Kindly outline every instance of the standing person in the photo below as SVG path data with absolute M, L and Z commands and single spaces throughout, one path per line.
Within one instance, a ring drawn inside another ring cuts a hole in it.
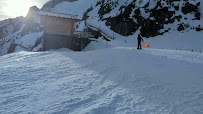
M 144 43 L 144 41 L 140 34 L 139 34 L 137 39 L 138 41 L 138 45 L 137 49 L 142 49 L 141 45 L 141 41 L 143 41 Z

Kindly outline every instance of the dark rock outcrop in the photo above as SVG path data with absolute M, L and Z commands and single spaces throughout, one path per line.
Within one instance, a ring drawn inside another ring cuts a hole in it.
M 185 30 L 184 25 L 182 24 L 180 24 L 178 28 L 178 31 L 182 31 Z
M 141 35 L 148 38 L 148 37 L 152 37 L 162 34 L 158 31 L 162 29 L 163 29 L 165 23 L 166 24 L 172 23 L 175 21 L 175 17 L 173 17 L 175 11 L 169 11 L 168 7 L 164 7 L 158 2 L 156 7 L 153 9 L 149 10 L 145 13 L 150 13 L 150 17 L 147 19 L 144 18 L 141 14 L 141 9 L 139 8 L 134 11 L 134 14 L 131 18 L 130 15 L 135 7 L 135 2 L 132 2 L 132 3 L 125 7 L 123 5 L 120 9 L 121 13 L 117 16 L 115 17 L 111 17 L 103 20 L 106 20 L 106 25 L 111 27 L 110 28 L 110 29 L 122 35 L 127 36 L 134 34 L 138 29 L 140 27 L 141 27 L 140 32 L 141 30 Z M 147 4 L 143 7 L 146 7 L 150 4 Z M 133 21 L 136 20 L 137 20 L 137 22 Z M 123 10 L 124 8 L 124 12 L 122 12 Z M 160 7 L 161 5 L 161 9 Z M 181 18 L 180 16 L 179 18 Z M 152 18 L 154 19 L 151 19 Z
M 192 4 L 191 5 L 188 1 L 183 8 L 182 6 L 182 11 L 185 15 L 186 14 L 193 12 L 197 12 L 198 10 L 198 6 Z
M 12 53 L 16 50 L 14 49 L 19 45 L 17 44 L 11 44 L 8 50 L 8 54 L 11 53 Z
M 151 5 L 148 3 L 141 7 L 136 7 L 135 3 L 138 1 L 134 0 L 131 3 L 125 6 L 124 5 L 120 7 L 119 11 L 120 13 L 115 16 L 106 18 L 103 18 L 103 15 L 110 13 L 114 7 L 114 5 L 101 2 L 98 3 L 97 6 L 100 5 L 100 9 L 98 13 L 101 21 L 106 21 L 106 26 L 110 26 L 110 29 L 122 35 L 127 36 L 134 34 L 138 29 L 139 27 L 140 29 L 140 33 L 142 36 L 147 38 L 157 36 L 169 31 L 170 30 L 165 29 L 163 33 L 159 31 L 163 29 L 165 25 L 174 23 L 177 20 L 179 23 L 178 31 L 181 31 L 188 27 L 185 26 L 185 24 L 181 24 L 182 20 L 188 20 L 188 18 L 182 15 L 185 15 L 189 13 L 190 13 L 196 17 L 192 20 L 200 20 L 201 16 L 201 14 L 199 11 L 199 7 L 200 3 L 197 2 L 196 5 L 192 4 L 188 1 L 186 0 L 183 7 L 180 10 L 180 5 L 176 4 L 173 3 L 175 2 L 179 2 L 179 0 L 165 0 L 166 5 L 165 3 L 164 5 L 164 1 L 157 1 L 155 7 L 150 9 L 149 6 Z M 146 14 L 150 16 L 149 17 L 145 16 L 142 16 Z M 108 3 L 111 3 L 111 0 L 108 0 Z M 183 14 L 182 14 L 178 11 L 181 10 Z M 202 30 L 199 28 L 197 28 L 197 30 Z
M 130 18 L 130 15 L 133 9 L 134 7 L 135 9 L 135 5 L 133 1 L 131 4 L 130 4 L 126 7 L 122 6 L 120 9 L 121 13 L 117 16 L 108 18 L 106 19 L 102 19 L 105 20 L 106 20 L 106 25 L 111 27 L 110 28 L 110 29 L 122 35 L 127 36 L 134 34 L 137 30 L 138 30 L 139 26 L 138 24 L 134 22 L 133 18 Z

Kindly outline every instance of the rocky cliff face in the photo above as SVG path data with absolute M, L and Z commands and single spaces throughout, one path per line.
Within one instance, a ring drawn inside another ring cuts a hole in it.
M 171 27 L 167 27 L 167 25 L 175 24 L 172 26 L 178 26 L 175 28 L 179 31 L 181 31 L 187 28 L 194 29 L 198 30 L 196 31 L 202 30 L 202 26 L 200 23 L 203 21 L 200 21 L 201 16 L 200 9 L 200 1 L 198 0 L 189 1 L 187 0 L 126 0 L 126 2 L 122 2 L 118 0 L 102 0 L 97 3 L 100 8 L 98 12 L 100 19 L 100 20 L 105 21 L 107 26 L 110 26 L 110 29 L 122 35 L 127 36 L 132 35 L 140 28 L 141 35 L 148 38 L 149 37 L 153 37 L 159 35 L 161 35 L 166 32 L 170 31 Z M 113 13 L 117 8 L 117 14 Z M 196 24 L 191 24 L 190 22 L 194 22 Z M 199 25 L 198 23 L 199 20 Z
M 8 35 L 16 32 L 21 28 L 24 23 L 25 25 L 25 18 L 23 17 L 17 17 L 19 18 L 12 19 L 8 19 L 0 22 L 0 37 L 1 39 Z

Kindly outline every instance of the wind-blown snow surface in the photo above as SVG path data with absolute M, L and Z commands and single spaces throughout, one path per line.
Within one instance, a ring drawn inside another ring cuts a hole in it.
M 0 113 L 70 113 L 74 114 L 85 113 L 106 114 L 111 113 L 191 113 L 203 113 L 203 54 L 198 52 L 181 51 L 162 49 L 150 49 L 138 50 L 132 47 L 114 47 L 93 51 L 73 52 L 66 49 L 39 53 L 29 52 L 20 52 L 2 56 L 0 56 L 0 75 Z

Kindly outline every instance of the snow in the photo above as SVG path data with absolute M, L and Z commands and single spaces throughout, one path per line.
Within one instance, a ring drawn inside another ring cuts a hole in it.
M 137 0 L 136 3 L 137 8 L 138 7 L 142 7 L 146 6 L 147 3 L 151 1 L 148 0 Z
M 83 20 L 81 18 L 71 15 L 58 13 L 50 12 L 40 11 L 39 15 L 48 16 L 50 16 L 60 18 L 71 19 L 81 21 L 79 20 Z
M 88 2 L 85 0 L 77 0 L 79 1 L 71 2 L 63 2 L 56 5 L 52 10 L 52 12 L 64 13 L 65 14 L 70 14 L 80 16 L 78 17 L 82 18 L 84 13 L 89 7 L 94 6 L 97 4 L 95 3 L 99 0 L 88 0 Z
M 112 47 L 110 42 L 105 42 L 107 41 L 103 40 L 103 37 L 101 37 L 97 40 L 93 40 L 84 50 L 84 51 L 88 51 L 97 50 L 108 48 Z
M 42 49 L 43 49 L 42 43 L 40 44 L 36 47 L 31 50 L 33 51 L 38 51 Z
M 141 14 L 141 16 L 145 18 L 146 19 L 150 17 L 150 13 L 146 13 L 144 8 L 140 8 Z
M 10 25 L 6 27 L 8 28 L 5 30 L 7 30 L 7 34 L 11 34 L 13 32 L 14 28 Z
M 43 33 L 44 32 L 32 32 L 34 33 L 30 33 L 21 38 L 16 41 L 16 43 L 22 46 L 30 48 L 34 46 L 37 40 L 38 39 L 42 37 Z
M 82 21 L 78 22 L 74 25 L 77 25 L 75 27 L 75 31 L 84 31 L 86 29 L 85 22 L 86 21 Z
M 19 46 L 16 46 L 14 53 L 15 52 L 19 52 L 24 51 L 28 51 L 28 50 Z
M 155 8 L 157 3 L 157 1 L 155 0 L 150 0 L 149 3 L 148 9 L 150 10 L 151 9 Z
M 181 114 L 203 113 L 203 45 L 203 31 L 197 32 L 194 30 L 187 29 L 181 32 L 174 31 L 177 27 L 177 21 L 173 24 L 165 25 L 165 28 L 171 28 L 172 31 L 149 39 L 144 38 L 144 43 L 150 44 L 150 48 L 143 48 L 143 50 L 137 50 L 137 37 L 139 30 L 133 35 L 125 37 L 111 31 L 109 27 L 105 26 L 105 21 L 99 21 L 97 14 L 99 7 L 97 7 L 88 14 L 89 18 L 87 23 L 99 29 L 111 37 L 115 35 L 117 39 L 107 42 L 101 37 L 91 42 L 82 52 L 76 52 L 66 49 L 54 50 L 43 52 L 25 52 L 24 49 L 18 46 L 15 53 L 0 56 L 0 113 L 65 113 L 76 114 L 80 113 L 103 114 L 110 114 L 114 113 L 118 114 L 151 113 L 183 113 Z M 52 11 L 69 14 L 76 14 L 81 17 L 84 11 L 92 4 L 97 3 L 94 0 L 87 2 L 80 0 L 70 4 L 70 2 L 63 2 L 57 5 Z M 26 47 L 33 46 L 37 39 L 41 37 L 43 33 L 30 33 L 21 38 L 16 40 L 17 43 Z M 139 7 L 145 6 L 147 2 L 156 2 L 153 0 L 140 0 Z M 114 8 L 110 14 L 104 15 L 107 17 L 115 14 L 118 7 Z M 85 23 L 81 22 L 77 30 L 84 30 Z M 200 22 L 191 21 L 190 24 L 195 26 Z M 43 46 L 41 44 L 32 50 L 36 51 Z M 6 49 L 11 45 L 9 43 L 5 45 Z M 153 3 L 147 8 L 154 8 Z M 124 3 L 124 0 L 119 0 L 119 3 Z M 129 0 L 126 5 L 132 1 L 133 0 Z M 143 13 L 143 16 L 148 16 Z
M 194 30 L 190 30 L 187 32 L 182 33 L 180 32 L 175 32 L 175 31 L 168 33 L 166 33 L 162 36 L 158 36 L 154 38 L 150 38 L 145 40 L 146 43 L 150 43 L 152 48 L 167 49 L 174 49 L 172 50 L 181 49 L 187 51 L 192 51 L 192 50 L 196 51 L 200 52 L 199 51 L 203 52 L 203 45 L 202 47 L 203 39 L 203 33 L 201 32 L 197 32 Z
M 1 74 L 0 79 L 0 85 L 1 89 L 0 94 L 0 113 L 68 113 L 72 114 L 79 113 L 92 113 L 96 114 L 101 113 L 203 113 L 203 78 L 202 74 L 203 62 L 203 53 L 184 51 L 180 51 L 165 49 L 144 48 L 143 50 L 137 50 L 136 47 L 110 47 L 97 50 L 78 52 L 74 52 L 67 49 L 56 50 L 45 52 L 20 52 L 7 55 L 0 57 Z

